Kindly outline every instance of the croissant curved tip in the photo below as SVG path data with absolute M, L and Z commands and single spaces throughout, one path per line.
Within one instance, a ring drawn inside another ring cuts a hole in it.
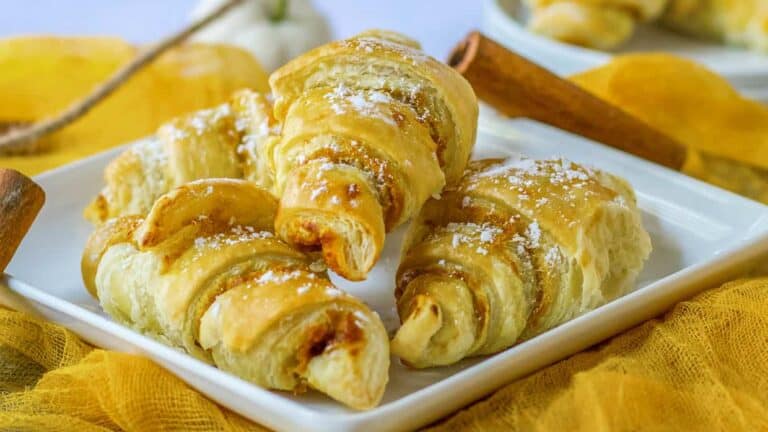
M 376 407 L 383 396 L 389 376 L 389 351 L 387 343 L 387 333 L 382 324 L 369 313 L 357 311 L 354 317 L 364 317 L 365 322 L 359 321 L 364 318 L 355 318 L 355 325 L 365 329 L 365 339 L 347 344 L 343 343 L 312 358 L 307 365 L 304 377 L 310 386 L 354 409 L 364 410 Z
M 378 199 L 378 195 L 365 173 L 353 166 L 313 161 L 292 170 L 283 190 L 279 208 L 275 221 L 275 229 L 279 236 L 288 242 L 301 248 L 314 250 L 321 249 L 327 266 L 344 278 L 355 281 L 364 280 L 378 259 L 382 249 L 386 232 L 382 207 Z
M 94 298 L 98 298 L 98 295 L 95 282 L 97 270 L 104 254 L 111 245 L 129 240 L 142 221 L 142 218 L 138 216 L 125 216 L 118 218 L 112 219 L 97 227 L 93 233 L 89 236 L 81 258 L 81 274 L 85 285 L 88 291 Z
M 443 314 L 440 305 L 428 295 L 421 294 L 414 297 L 414 305 L 409 314 L 404 320 L 391 343 L 391 350 L 404 361 L 413 367 L 422 367 L 423 359 L 428 357 L 427 353 L 431 339 L 440 329 L 443 324 Z
M 312 359 L 308 366 L 306 378 L 309 384 L 316 389 L 354 409 L 361 410 L 369 409 L 378 405 L 384 393 L 388 376 L 389 360 L 386 352 L 363 355 L 350 349 L 336 349 Z M 364 348 L 370 350 L 371 346 Z
M 281 209 L 277 218 L 276 225 L 279 235 L 290 243 L 305 248 L 320 248 L 324 259 L 328 267 L 347 280 L 356 281 L 365 280 L 368 273 L 378 260 L 384 236 L 384 225 L 369 230 L 352 218 L 346 218 L 341 215 L 328 213 L 321 211 L 288 211 Z

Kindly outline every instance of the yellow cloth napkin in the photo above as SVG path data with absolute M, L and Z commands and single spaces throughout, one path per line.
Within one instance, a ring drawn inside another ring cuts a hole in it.
M 648 322 L 597 347 L 574 356 L 509 385 L 491 396 L 435 426 L 436 431 L 608 431 L 768 431 L 768 278 L 735 281 L 679 304 L 662 318 Z M 18 312 L 0 309 L 0 430 L 91 431 L 119 430 L 134 431 L 176 430 L 193 431 L 264 430 L 213 403 L 152 362 L 140 357 L 91 348 L 65 329 Z
M 22 313 L 0 308 L 0 431 L 44 431 L 81 432 L 122 430 L 129 431 L 242 431 L 263 430 L 244 419 L 218 406 L 151 361 L 142 357 L 92 348 L 66 329 Z
M 434 429 L 443 431 L 768 431 L 768 278 L 731 282 L 678 305 L 661 319 L 650 321 L 617 337 L 602 345 L 579 354 L 505 387 L 489 398 L 459 413 Z

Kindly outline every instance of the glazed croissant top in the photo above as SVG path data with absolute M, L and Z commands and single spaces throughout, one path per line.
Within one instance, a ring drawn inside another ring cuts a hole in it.
M 416 42 L 395 33 L 374 31 L 319 47 L 290 62 L 271 75 L 270 82 L 275 98 L 274 115 L 283 125 L 281 137 L 269 142 L 266 150 L 275 179 L 274 190 L 281 200 L 276 226 L 277 233 L 288 242 L 310 249 L 321 249 L 328 266 L 350 280 L 362 280 L 379 257 L 386 232 L 412 217 L 429 197 L 440 192 L 444 184 L 458 179 L 470 155 L 475 139 L 478 108 L 475 96 L 469 84 L 455 70 L 421 53 Z
M 278 201 L 268 192 L 242 180 L 208 179 L 188 183 L 160 197 L 146 217 L 128 216 L 113 219 L 98 227 L 87 243 L 82 262 L 83 277 L 89 291 L 98 297 L 103 308 L 116 320 L 257 384 L 269 388 L 300 392 L 308 385 L 354 408 L 365 409 L 378 405 L 388 379 L 389 355 L 387 334 L 378 316 L 360 301 L 335 288 L 316 261 L 275 237 L 272 230 Z
M 493 353 L 511 346 L 521 338 L 530 337 L 593 309 L 626 292 L 632 285 L 650 251 L 650 240 L 642 225 L 631 187 L 623 179 L 560 159 L 534 160 L 522 156 L 504 160 L 472 161 L 461 182 L 445 191 L 440 200 L 429 200 L 407 234 L 397 280 L 397 303 L 402 325 L 392 342 L 392 351 L 415 368 L 449 364 L 469 356 Z
M 437 146 L 437 155 L 449 184 L 459 179 L 468 160 L 475 141 L 478 108 L 475 95 L 469 83 L 452 68 L 422 52 L 417 42 L 397 33 L 379 30 L 371 30 L 349 39 L 333 42 L 314 49 L 288 63 L 270 76 L 270 83 L 275 99 L 274 115 L 280 121 L 284 121 L 291 105 L 307 90 L 319 87 L 351 89 L 355 95 L 367 90 L 383 92 L 413 109 L 420 120 L 428 126 L 431 135 Z
M 264 95 L 248 90 L 241 90 L 233 95 L 230 101 L 215 108 L 203 110 L 172 120 L 160 127 L 155 136 L 124 151 L 106 167 L 104 175 L 106 185 L 100 194 L 85 211 L 86 218 L 97 225 L 111 218 L 130 215 L 146 215 L 153 204 L 160 196 L 174 188 L 194 180 L 206 178 L 246 178 L 265 188 L 271 187 L 271 179 L 259 151 L 263 142 L 276 132 L 277 126 L 271 114 L 272 107 Z

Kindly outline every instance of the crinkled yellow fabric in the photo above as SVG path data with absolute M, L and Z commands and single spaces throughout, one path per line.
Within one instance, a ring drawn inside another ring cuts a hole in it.
M 491 396 L 435 426 L 436 431 L 706 431 L 768 431 L 768 278 L 735 281 L 680 304 L 662 318 L 650 321 L 595 348 L 579 354 L 511 384 Z M 152 362 L 141 357 L 91 348 L 65 329 L 18 312 L 0 309 L 0 430 L 39 431 L 99 431 L 110 430 L 145 431 L 165 430 L 210 431 L 264 430 L 213 403 Z
M 623 334 L 596 348 L 574 356 L 506 387 L 489 398 L 456 415 L 434 429 L 442 431 L 768 431 L 768 278 L 732 282 L 678 305 L 661 319 L 653 320 Z
M 0 431 L 45 431 L 80 432 L 125 430 L 130 431 L 260 431 L 264 429 L 218 406 L 149 360 L 142 357 L 92 348 L 66 329 L 19 312 L 0 308 Z

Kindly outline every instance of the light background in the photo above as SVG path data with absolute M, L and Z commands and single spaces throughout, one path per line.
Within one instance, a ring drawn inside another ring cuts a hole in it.
M 151 42 L 180 27 L 188 19 L 188 15 L 196 0 L 0 0 L 0 36 L 47 33 L 70 35 L 114 35 L 121 36 L 133 42 Z M 471 29 L 479 28 L 482 2 L 477 0 L 315 0 L 314 2 L 327 16 L 337 38 L 345 37 L 366 29 L 375 27 L 401 31 L 420 41 L 427 52 L 441 59 L 445 58 L 452 47 Z

